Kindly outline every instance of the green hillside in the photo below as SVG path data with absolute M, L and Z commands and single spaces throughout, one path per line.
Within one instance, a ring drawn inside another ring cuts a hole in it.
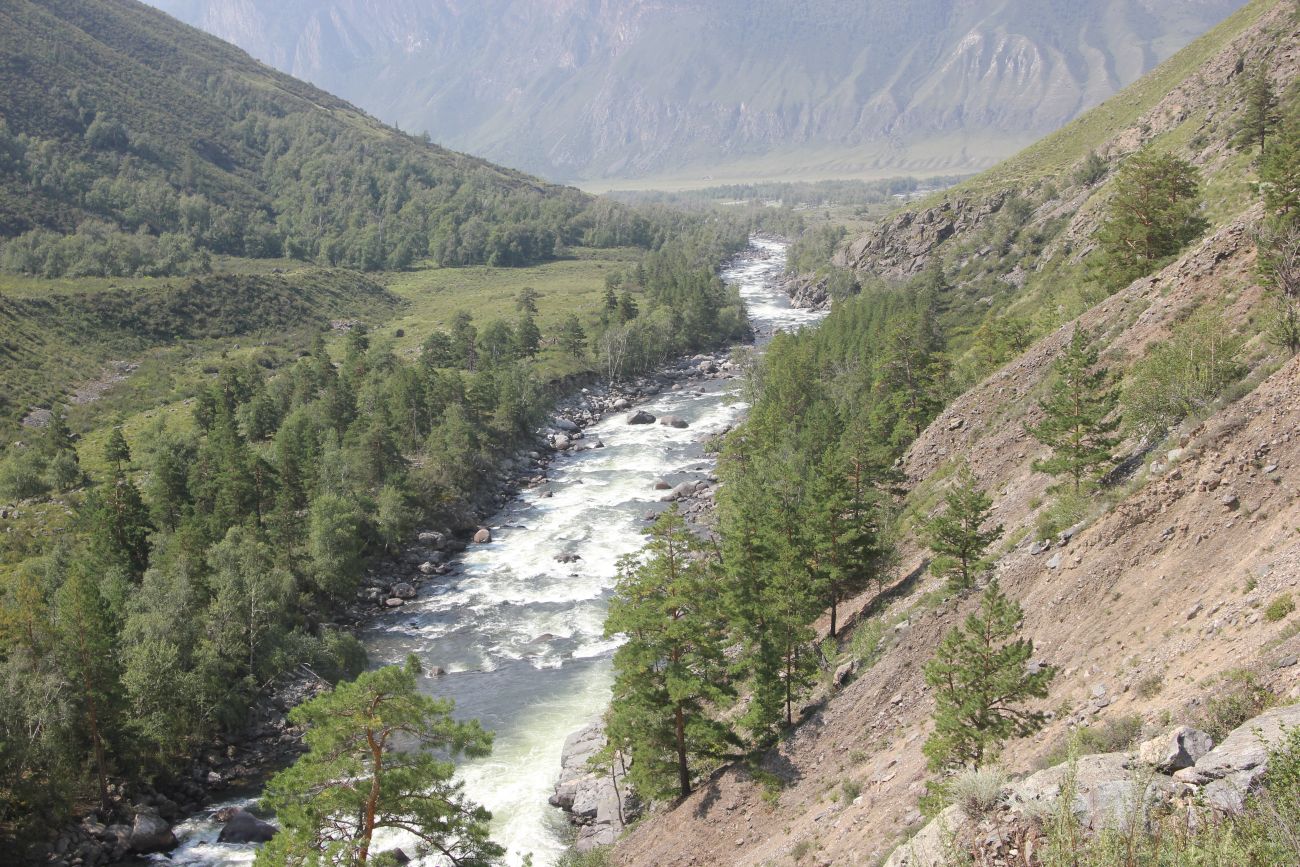
M 402 268 L 428 254 L 440 263 L 518 265 L 551 258 L 566 244 L 595 240 L 586 196 L 440 148 L 392 129 L 336 98 L 264 66 L 237 49 L 132 0 L 16 0 L 0 6 L 0 239 L 6 239 L 0 261 L 5 271 L 46 276 L 185 274 L 207 270 L 212 253 L 259 258 L 284 256 L 368 270 Z

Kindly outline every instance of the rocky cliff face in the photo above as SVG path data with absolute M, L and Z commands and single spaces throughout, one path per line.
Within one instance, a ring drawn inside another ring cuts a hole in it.
M 1241 0 L 1188 0 L 1174 4 L 1140 0 L 988 0 L 872 0 L 864 3 L 727 0 L 702 4 L 685 0 L 488 0 L 472 4 L 441 0 L 152 0 L 156 5 L 239 45 L 262 60 L 342 95 L 408 130 L 427 130 L 442 143 L 560 179 L 629 178 L 748 161 L 755 173 L 818 167 L 823 171 L 956 171 L 982 168 L 1114 93 L 1241 4 Z

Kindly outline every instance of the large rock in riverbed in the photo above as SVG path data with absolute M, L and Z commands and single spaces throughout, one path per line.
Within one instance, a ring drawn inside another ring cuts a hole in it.
M 128 839 L 129 850 L 139 854 L 145 854 L 169 850 L 178 844 L 169 824 L 156 813 L 151 810 L 140 812 L 135 816 Z
M 278 830 L 272 825 L 259 819 L 245 810 L 239 809 L 232 813 L 218 836 L 218 842 L 236 844 L 243 844 L 269 841 Z
M 638 410 L 627 416 L 627 424 L 631 425 L 652 424 L 656 421 L 656 417 L 648 412 L 642 410 Z
M 571 820 L 579 828 L 575 846 L 578 851 L 587 851 L 597 846 L 610 844 L 619 836 L 625 825 L 639 815 L 640 805 L 630 791 L 622 768 L 617 768 L 613 777 L 609 772 L 596 773 L 586 764 L 605 744 L 603 729 L 599 723 L 594 723 L 568 736 L 562 752 L 560 777 L 549 803 L 568 812 Z
M 488 543 L 492 541 L 492 536 L 491 532 L 488 528 L 485 527 L 479 528 L 473 537 L 473 542 L 480 544 Z
M 675 415 L 669 415 L 660 418 L 658 422 L 662 425 L 680 429 L 688 428 L 689 424 L 686 420 L 679 416 Z

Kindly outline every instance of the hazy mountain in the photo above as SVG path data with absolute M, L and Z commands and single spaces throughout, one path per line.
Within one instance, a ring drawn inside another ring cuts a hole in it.
M 169 0 L 152 0 L 157 6 L 241 46 L 260 59 L 346 97 L 407 130 L 426 130 L 444 144 L 559 179 L 591 179 L 708 172 L 719 166 L 748 163 L 747 173 L 955 170 L 983 167 L 1101 102 L 1242 4 L 1238 0 L 612 0 Z

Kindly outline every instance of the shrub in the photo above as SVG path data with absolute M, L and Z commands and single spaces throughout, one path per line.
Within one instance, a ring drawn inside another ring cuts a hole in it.
M 882 656 L 883 646 L 884 626 L 880 619 L 876 618 L 861 624 L 855 629 L 849 642 L 849 652 L 859 665 L 860 669 L 864 670 L 871 667 Z
M 1005 797 L 1005 789 L 1009 776 L 999 767 L 983 767 L 977 769 L 964 771 L 956 775 L 945 784 L 953 803 L 957 804 L 967 816 L 973 820 L 977 820 L 987 815 L 1000 806 Z
M 1242 337 L 1233 334 L 1217 313 L 1203 311 L 1175 329 L 1172 339 L 1158 343 L 1134 368 L 1123 391 L 1124 417 L 1134 431 L 1149 435 L 1159 434 L 1188 416 L 1205 410 L 1231 384 L 1242 376 L 1246 370 L 1235 359 L 1243 343 Z
M 1283 619 L 1296 610 L 1296 604 L 1293 598 L 1288 592 L 1275 598 L 1269 603 L 1264 612 L 1265 619 L 1269 622 L 1276 622 Z
M 44 477 L 46 465 L 42 455 L 35 449 L 27 447 L 12 447 L 0 465 L 0 495 L 8 499 L 20 500 L 42 495 L 48 490 Z
M 1203 711 L 1196 717 L 1195 726 L 1210 734 L 1217 743 L 1246 721 L 1275 703 L 1276 697 L 1268 688 L 1258 683 L 1255 675 L 1243 670 L 1232 670 L 1223 675 L 1223 682 L 1206 702 Z
M 842 780 L 841 789 L 845 801 L 850 803 L 860 795 L 862 788 L 861 784 L 854 780 L 848 779 Z
M 1159 674 L 1154 674 L 1140 680 L 1136 686 L 1136 691 L 1140 698 L 1149 699 L 1160 693 L 1162 691 L 1164 684 L 1163 676 Z

